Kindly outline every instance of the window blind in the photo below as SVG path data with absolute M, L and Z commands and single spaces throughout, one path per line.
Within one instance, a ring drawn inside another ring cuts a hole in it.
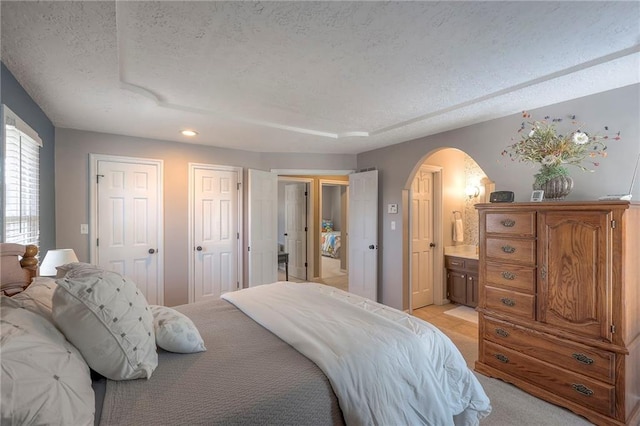
M 39 245 L 39 150 L 42 142 L 36 140 L 20 128 L 26 125 L 5 107 L 5 129 L 4 196 L 4 232 L 3 241 L 25 245 L 30 244 Z M 30 133 L 35 133 L 29 127 Z

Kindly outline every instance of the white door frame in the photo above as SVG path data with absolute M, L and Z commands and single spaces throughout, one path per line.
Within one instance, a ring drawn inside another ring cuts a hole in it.
M 307 225 L 308 229 L 307 234 L 307 252 L 306 256 L 307 268 L 306 273 L 307 277 L 307 281 L 310 281 L 313 274 L 314 261 L 313 257 L 313 249 L 316 238 L 313 231 L 313 209 L 314 191 L 313 178 L 308 178 L 284 176 L 278 175 L 278 182 L 294 182 L 305 183 L 308 192 L 307 201 Z M 278 200 L 279 204 L 283 200 Z
M 194 288 L 194 270 L 195 258 L 193 234 L 193 230 L 194 222 L 193 218 L 194 190 L 195 185 L 194 174 L 196 168 L 218 171 L 227 171 L 236 172 L 240 191 L 238 195 L 238 215 L 237 219 L 238 239 L 238 251 L 236 255 L 238 262 L 238 277 L 239 289 L 243 288 L 243 256 L 244 252 L 243 237 L 243 168 L 241 167 L 196 163 L 189 162 L 188 165 L 189 169 L 188 186 L 188 245 L 187 249 L 189 254 L 188 259 L 189 264 L 188 271 L 188 303 L 194 303 L 195 299 Z
M 157 236 L 157 255 L 157 269 L 158 288 L 163 290 L 158 293 L 158 301 L 164 305 L 164 222 L 163 180 L 163 160 L 156 159 L 111 155 L 89 153 L 89 204 L 89 263 L 97 264 L 97 244 L 96 244 L 98 229 L 97 230 L 98 184 L 97 180 L 98 168 L 98 162 L 103 161 L 153 165 L 158 168 L 157 185 L 158 191 L 157 198 L 159 207 L 157 214 L 158 223 Z
M 442 207 L 443 200 L 442 181 L 442 173 L 443 167 L 439 166 L 426 165 L 420 164 L 412 175 L 408 183 L 409 232 L 406 244 L 408 245 L 408 254 L 412 253 L 411 231 L 413 226 L 413 219 L 410 213 L 410 206 L 412 205 L 411 190 L 411 184 L 415 178 L 417 172 L 421 169 L 429 171 L 433 173 L 433 198 L 434 242 L 436 245 L 433 255 L 433 282 L 434 286 L 433 291 L 434 304 L 441 305 L 447 303 L 443 271 L 444 267 L 444 250 L 442 246 L 443 242 Z M 412 274 L 411 256 L 409 256 L 408 263 L 408 269 L 409 279 L 408 284 L 409 299 L 408 311 L 412 313 Z

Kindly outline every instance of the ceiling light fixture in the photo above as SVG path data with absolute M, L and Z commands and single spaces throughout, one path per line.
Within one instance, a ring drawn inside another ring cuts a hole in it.
M 182 130 L 180 133 L 185 136 L 192 137 L 197 135 L 198 134 L 196 131 L 187 129 L 186 130 Z

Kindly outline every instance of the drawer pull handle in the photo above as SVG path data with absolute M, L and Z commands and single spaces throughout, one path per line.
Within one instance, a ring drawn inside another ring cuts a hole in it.
M 516 250 L 516 248 L 508 245 L 504 245 L 506 246 L 502 246 L 501 248 L 503 252 L 510 254 L 514 253 Z
M 514 226 L 516 222 L 514 220 L 510 219 L 505 219 L 501 221 L 501 224 L 505 227 L 512 227 Z
M 495 353 L 495 358 L 499 360 L 499 361 L 504 363 L 508 363 L 509 361 L 508 357 L 502 354 L 498 354 L 500 353 L 496 354 Z
M 506 272 L 506 271 L 501 273 L 502 277 L 507 280 L 513 280 L 516 278 L 516 274 L 510 272 Z
M 460 262 L 450 261 L 450 264 L 456 266 L 461 266 L 464 265 Z
M 513 299 L 507 298 L 501 298 L 501 302 L 505 305 L 511 307 L 515 306 L 516 304 L 516 303 Z
M 594 363 L 594 360 L 585 355 L 581 353 L 573 353 L 572 356 L 575 359 L 579 362 L 585 364 L 590 365 Z
M 572 384 L 573 389 L 582 394 L 587 396 L 591 396 L 595 393 L 593 391 L 584 385 L 582 384 Z
M 507 338 L 509 335 L 509 333 L 505 330 L 501 328 L 496 328 L 495 331 L 496 334 L 502 337 Z

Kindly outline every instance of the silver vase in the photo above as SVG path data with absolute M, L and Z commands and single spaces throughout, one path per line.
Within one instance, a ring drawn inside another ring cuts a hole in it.
M 544 200 L 562 200 L 570 193 L 573 188 L 573 179 L 569 176 L 558 176 L 549 180 L 542 184 L 538 185 L 534 183 L 532 188 L 535 190 L 544 190 Z

